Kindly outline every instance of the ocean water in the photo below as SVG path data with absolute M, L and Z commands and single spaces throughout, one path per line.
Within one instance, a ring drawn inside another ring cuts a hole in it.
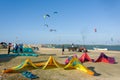
M 82 46 L 88 49 L 89 50 L 93 50 L 95 48 L 107 48 L 109 50 L 120 51 L 120 45 L 74 45 L 80 47 Z M 52 45 L 56 48 L 62 48 L 62 45 Z M 65 44 L 64 47 L 67 48 L 72 46 L 68 44 Z

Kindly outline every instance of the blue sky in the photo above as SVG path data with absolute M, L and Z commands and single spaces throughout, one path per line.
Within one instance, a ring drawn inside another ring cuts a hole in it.
M 49 43 L 64 44 L 69 44 L 73 43 L 78 44 L 120 44 L 120 36 L 119 38 L 120 28 L 120 0 L 0 0 L 0 31 L 0 42 L 2 41 L 13 42 L 18 41 L 16 42 L 31 43 L 38 43 L 45 44 Z M 50 17 L 44 19 L 43 17 L 46 13 L 50 15 Z M 52 32 L 48 31 L 51 29 L 56 29 L 56 32 Z M 48 24 L 48 27 L 44 26 L 44 24 Z M 97 32 L 94 31 L 95 27 L 97 30 Z M 58 13 L 54 14 L 55 11 L 59 12 Z

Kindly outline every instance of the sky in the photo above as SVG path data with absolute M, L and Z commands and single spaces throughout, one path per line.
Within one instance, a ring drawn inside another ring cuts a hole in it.
M 4 41 L 8 42 L 29 43 L 39 44 L 37 43 L 44 44 L 73 44 L 71 43 L 78 44 L 120 44 L 120 35 L 119 37 L 120 29 L 120 0 L 0 0 L 0 42 Z M 51 16 L 49 17 L 44 18 L 44 14 L 45 16 L 47 14 Z M 50 29 L 54 29 L 57 31 L 50 31 Z M 44 25 L 47 23 L 48 27 Z M 55 15 L 54 12 L 58 12 Z

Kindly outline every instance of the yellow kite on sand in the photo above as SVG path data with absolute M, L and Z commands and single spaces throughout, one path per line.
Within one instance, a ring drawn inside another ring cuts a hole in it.
M 70 61 L 64 68 L 65 69 L 69 69 L 74 68 L 78 70 L 80 70 L 87 73 L 91 75 L 94 75 L 94 72 L 89 69 L 82 64 L 81 63 L 76 57 L 73 57 Z
M 46 69 L 54 67 L 61 68 L 66 65 L 62 64 L 61 64 L 54 59 L 54 57 L 50 56 L 48 60 L 45 64 L 42 69 Z
M 28 67 L 39 68 L 29 59 L 27 59 L 20 64 L 20 65 L 13 67 L 9 69 L 5 69 L 2 71 L 3 73 L 16 72 L 21 70 L 24 69 L 24 68 L 30 66 Z
M 67 65 L 63 64 L 60 63 L 55 60 L 54 57 L 50 56 L 47 62 L 42 62 L 44 63 L 40 62 L 38 63 L 34 63 L 29 59 L 27 59 L 19 65 L 15 67 L 9 68 L 11 69 L 6 69 L 1 72 L 6 73 L 21 71 L 20 70 L 25 68 L 26 67 L 30 66 L 34 68 L 37 68 L 42 67 L 42 69 L 46 69 L 53 68 L 57 67 L 57 68 L 72 69 L 77 69 L 87 73 L 91 75 L 94 75 L 94 72 L 90 70 L 82 64 L 80 62 L 77 58 L 73 57 Z

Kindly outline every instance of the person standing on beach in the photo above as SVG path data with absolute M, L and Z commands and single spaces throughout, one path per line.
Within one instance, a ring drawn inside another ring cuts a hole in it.
M 20 53 L 23 53 L 23 44 L 21 44 L 23 43 L 19 44 L 20 48 Z
M 12 45 L 11 47 L 11 43 L 9 43 L 8 46 L 8 56 L 10 52 Z
M 64 53 L 64 45 L 62 45 L 62 56 Z
M 20 44 L 18 44 L 17 54 L 18 53 L 19 55 L 20 51 Z
M 17 52 L 15 51 L 16 43 L 13 43 L 13 53 Z
M 74 45 L 72 42 L 72 47 L 73 49 Z

